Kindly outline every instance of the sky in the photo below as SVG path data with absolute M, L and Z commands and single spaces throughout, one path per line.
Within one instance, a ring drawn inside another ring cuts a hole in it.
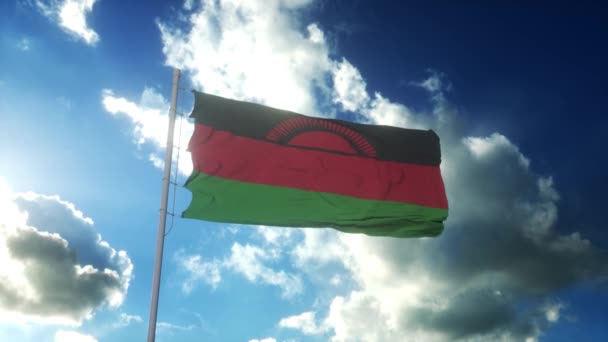
M 553 341 L 604 341 L 608 333 L 608 236 L 602 215 L 608 183 L 604 179 L 608 156 L 605 152 L 608 61 L 606 9 L 589 3 L 536 2 L 531 4 L 438 1 L 248 0 L 125 1 L 111 0 L 10 0 L 0 2 L 0 337 L 2 341 L 129 341 L 144 339 L 147 332 L 172 70 L 181 69 L 173 174 L 178 184 L 170 193 L 171 213 L 165 245 L 157 331 L 157 341 Z M 303 229 L 223 224 L 179 218 L 191 198 L 182 185 L 192 168 L 186 146 L 194 125 L 187 117 L 194 101 L 190 89 L 307 114 L 366 123 L 435 130 L 441 139 L 443 177 L 450 206 L 444 232 L 436 238 L 400 239 L 347 234 L 328 229 Z

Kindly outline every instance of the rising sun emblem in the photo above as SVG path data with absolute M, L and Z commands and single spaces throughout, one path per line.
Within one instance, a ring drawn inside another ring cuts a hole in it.
M 376 151 L 370 143 L 360 134 L 352 129 L 346 127 L 332 121 L 313 118 L 297 117 L 293 117 L 282 121 L 273 127 L 267 135 L 267 139 L 274 142 L 291 146 L 295 146 L 335 152 L 370 157 L 376 157 Z

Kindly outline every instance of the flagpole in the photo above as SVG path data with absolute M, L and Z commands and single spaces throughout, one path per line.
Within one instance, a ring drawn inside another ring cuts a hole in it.
M 167 137 L 166 152 L 164 166 L 164 171 L 162 181 L 162 189 L 157 238 L 155 262 L 154 270 L 151 302 L 147 342 L 154 342 L 156 329 L 158 307 L 160 284 L 166 223 L 168 198 L 172 161 L 173 143 L 174 129 L 176 117 L 176 110 L 179 80 L 180 76 L 180 70 L 174 67 L 173 72 L 172 92 L 171 105 L 169 115 L 169 124 Z

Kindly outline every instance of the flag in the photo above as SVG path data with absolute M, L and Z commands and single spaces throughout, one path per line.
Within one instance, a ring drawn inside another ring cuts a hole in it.
M 375 236 L 411 237 L 436 236 L 442 232 L 448 206 L 440 169 L 441 158 L 439 137 L 431 130 L 416 130 L 356 123 L 340 120 L 315 118 L 252 103 L 233 100 L 194 91 L 195 103 L 191 116 L 195 121 L 194 132 L 189 143 L 193 164 L 193 172 L 184 186 L 192 192 L 192 200 L 182 217 L 219 222 L 243 224 L 293 227 L 330 227 L 347 233 L 362 233 Z

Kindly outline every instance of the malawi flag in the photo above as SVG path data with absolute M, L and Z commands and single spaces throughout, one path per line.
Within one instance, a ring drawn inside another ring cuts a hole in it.
M 406 237 L 437 236 L 443 229 L 443 222 L 447 217 L 447 201 L 440 171 L 440 146 L 438 136 L 431 130 L 426 131 L 360 124 L 339 120 L 315 118 L 251 103 L 237 101 L 194 91 L 195 103 L 191 117 L 195 119 L 195 130 L 189 144 L 194 170 L 185 185 L 192 193 L 192 201 L 182 217 L 229 223 L 294 227 L 331 227 L 344 232 L 381 236 Z

